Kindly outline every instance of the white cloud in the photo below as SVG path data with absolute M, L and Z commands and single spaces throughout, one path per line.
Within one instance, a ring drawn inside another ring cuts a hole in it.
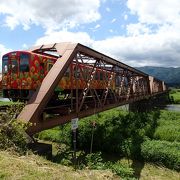
M 33 24 L 40 25 L 49 30 L 64 28 L 70 28 L 80 24 L 93 22 L 100 19 L 100 14 L 98 10 L 100 5 L 101 0 L 75 0 L 77 1 L 71 0 L 53 0 L 55 1 L 49 0 L 25 0 L 27 1 L 21 0 L 1 0 L 0 7 L 0 13 L 4 14 L 6 18 L 5 19 L 5 25 L 13 29 L 19 25 L 23 25 L 23 27 L 26 31 Z
M 70 42 L 81 43 L 103 53 L 115 58 L 120 61 L 131 66 L 143 66 L 147 65 L 158 66 L 180 66 L 180 35 L 178 39 L 177 34 L 170 33 L 148 34 L 133 36 L 126 37 L 120 36 L 116 36 L 99 41 L 94 40 L 85 32 L 78 32 L 78 33 L 63 31 L 59 32 L 55 32 L 47 34 L 36 41 L 36 45 L 55 43 L 62 42 Z
M 111 20 L 111 24 L 112 23 L 116 22 L 116 18 L 114 18 Z
M 179 37 L 174 34 L 170 32 L 169 33 L 147 34 L 142 35 L 125 37 L 119 36 L 115 36 L 112 38 L 108 38 L 104 40 L 100 41 L 97 41 L 93 43 L 93 48 L 99 51 L 109 55 L 131 66 L 144 66 L 148 65 L 155 66 L 180 66 L 180 35 Z
M 12 50 L 7 48 L 2 44 L 0 44 L 0 73 L 2 70 L 2 56 L 8 52 Z
M 106 9 L 107 12 L 110 12 L 111 10 L 108 6 Z
M 139 22 L 143 23 L 154 24 L 175 23 L 177 22 L 175 21 L 179 21 L 180 15 L 180 1 L 178 0 L 162 0 L 164 1 L 156 0 L 128 0 L 127 3 L 128 8 L 131 10 L 131 13 L 136 14 L 138 15 L 139 21 Z
M 127 20 L 128 19 L 128 15 L 126 13 L 124 16 L 124 20 Z
M 78 32 L 76 33 L 64 31 L 58 31 L 60 32 L 54 31 L 55 32 L 48 33 L 47 32 L 45 36 L 38 39 L 35 44 L 38 45 L 44 44 L 48 44 L 62 42 L 71 42 L 84 44 L 88 46 L 92 46 L 93 41 L 90 37 L 86 32 Z
M 45 35 L 37 40 L 35 44 L 45 44 L 62 42 L 67 41 L 75 42 L 79 42 L 94 49 L 109 55 L 118 59 L 126 64 L 133 66 L 142 66 L 146 65 L 159 66 L 180 66 L 180 19 L 179 15 L 180 9 L 179 0 L 171 0 L 173 1 L 164 0 L 163 3 L 159 1 L 155 0 L 147 1 L 149 0 L 128 0 L 127 4 L 132 13 L 137 14 L 138 22 L 134 24 L 129 24 L 126 26 L 127 34 L 126 36 L 116 36 L 109 38 L 108 37 L 103 40 L 94 40 L 85 32 L 71 32 L 64 30 L 56 30 L 48 31 Z M 58 17 L 58 21 L 52 21 L 45 15 L 50 24 L 53 22 L 55 23 L 60 21 Z M 66 21 L 73 24 L 69 25 L 72 26 L 78 22 L 73 20 L 74 21 Z M 93 29 L 96 29 L 100 27 L 98 23 Z M 112 31 L 110 28 L 109 33 L 112 37 Z M 42 21 L 38 20 L 37 23 L 42 23 Z M 78 14 L 74 13 L 75 17 Z M 26 25 L 30 25 L 27 22 Z M 130 16 L 128 15 L 130 21 Z M 38 16 L 39 18 L 42 16 Z M 33 23 L 36 21 L 32 21 Z
M 139 23 L 135 23 L 137 24 L 131 24 L 127 25 L 127 34 L 129 35 L 136 36 L 144 34 L 149 34 L 151 32 L 151 28 L 150 30 L 145 24 Z
M 26 49 L 25 50 L 29 48 L 27 44 L 25 42 L 22 46 L 22 49 Z
M 100 28 L 100 24 L 98 24 L 93 28 L 96 29 Z

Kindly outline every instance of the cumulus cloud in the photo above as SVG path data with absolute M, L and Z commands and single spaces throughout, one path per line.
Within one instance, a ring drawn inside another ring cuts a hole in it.
M 163 0 L 163 2 L 155 0 L 127 0 L 127 6 L 132 14 L 137 16 L 139 22 L 132 24 L 127 24 L 126 28 L 127 36 L 116 36 L 99 41 L 94 41 L 93 46 L 94 48 L 118 59 L 123 62 L 132 66 L 143 66 L 147 65 L 156 66 L 180 66 L 180 0 L 174 0 L 171 1 L 167 0 Z
M 0 72 L 2 72 L 2 56 L 8 52 L 12 50 L 8 48 L 7 48 L 2 44 L 0 44 Z
M 127 3 L 127 5 L 130 10 L 132 14 L 136 14 L 138 16 L 139 22 L 143 23 L 154 24 L 175 23 L 177 22 L 175 21 L 179 21 L 180 15 L 180 1 L 178 0 L 165 0 L 161 1 L 153 0 L 128 0 Z
M 112 23 L 116 22 L 116 18 L 114 18 L 111 20 L 111 24 Z
M 128 19 L 128 15 L 126 13 L 124 16 L 124 20 L 127 20 Z
M 108 6 L 106 9 L 107 12 L 110 12 L 111 10 Z
M 155 66 L 180 66 L 180 38 L 174 37 L 169 34 L 169 36 L 167 37 L 162 36 L 159 34 L 152 34 L 150 35 L 133 36 L 127 37 L 117 36 L 101 41 L 97 41 L 93 43 L 93 48 L 100 51 L 105 53 L 123 62 L 132 66 L 144 66 L 148 65 Z
M 78 25 L 78 24 L 89 23 L 100 19 L 100 14 L 98 10 L 101 0 L 75 0 L 77 1 L 71 0 L 53 0 L 55 1 L 49 0 L 25 0 L 27 1 L 21 0 L 1 0 L 0 7 L 0 13 L 4 14 L 6 18 L 5 19 L 5 25 L 12 29 L 21 24 L 26 31 L 32 24 L 41 25 L 48 30 L 52 30 L 62 28 L 71 28 Z
M 105 0 L 57 0 L 52 1 L 50 0 L 42 1 L 44 0 L 1 0 L 0 7 L 0 14 L 2 13 L 5 17 L 4 24 L 12 29 L 21 24 L 26 31 L 32 24 L 41 25 L 47 30 L 44 35 L 35 42 L 36 45 L 68 41 L 75 42 L 79 42 L 118 59 L 123 62 L 132 66 L 142 66 L 146 65 L 161 66 L 180 66 L 180 0 L 165 0 L 161 1 L 153 0 L 127 0 L 127 6 L 131 15 L 130 15 L 127 10 L 123 20 L 128 20 L 126 23 L 130 22 L 132 15 L 136 16 L 138 21 L 137 23 L 129 24 L 121 24 L 119 27 L 123 26 L 126 31 L 126 35 L 122 36 L 120 35 L 112 36 L 113 29 L 109 28 L 109 36 L 103 40 L 92 39 L 88 33 L 84 32 L 73 32 L 72 27 L 77 27 L 83 24 L 94 22 L 101 18 L 99 11 L 99 9 L 101 2 L 105 2 Z M 99 22 L 97 24 L 92 30 L 100 27 Z M 0 50 L 6 49 L 4 46 L 0 45 Z M 111 11 L 113 10 L 106 8 L 106 11 Z M 116 21 L 116 19 L 112 19 L 112 23 Z
M 93 42 L 93 41 L 90 37 L 86 32 L 79 32 L 75 33 L 66 31 L 53 31 L 55 32 L 47 33 L 46 34 L 46 35 L 38 39 L 35 44 L 37 45 L 48 44 L 62 42 L 71 42 L 84 44 L 88 46 L 92 46 Z
M 132 24 L 127 24 L 126 28 L 127 36 L 117 36 L 106 38 L 103 40 L 93 40 L 88 34 L 84 32 L 80 32 L 76 33 L 64 31 L 50 33 L 41 38 L 37 40 L 36 44 L 50 43 L 60 41 L 68 41 L 79 42 L 91 47 L 95 49 L 111 56 L 123 62 L 132 66 L 143 66 L 147 65 L 158 66 L 180 66 L 180 13 L 180 0 L 171 0 L 173 1 L 164 0 L 163 3 L 159 1 L 153 0 L 152 1 L 146 0 L 127 0 L 127 6 L 132 13 L 137 16 L 139 22 Z M 112 33 L 111 29 L 109 32 Z

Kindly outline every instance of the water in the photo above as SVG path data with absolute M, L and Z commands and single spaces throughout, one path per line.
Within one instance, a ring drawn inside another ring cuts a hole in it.
M 180 104 L 172 104 L 170 105 L 166 105 L 164 109 L 171 111 L 179 111 L 180 113 Z

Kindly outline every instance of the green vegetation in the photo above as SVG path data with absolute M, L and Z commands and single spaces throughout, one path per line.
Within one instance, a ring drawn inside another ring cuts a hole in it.
M 70 179 L 74 177 L 85 179 L 90 178 L 95 179 L 118 178 L 118 176 L 124 179 L 148 179 L 154 179 L 152 178 L 161 179 L 178 179 L 178 173 L 161 167 L 164 166 L 179 171 L 180 167 L 180 112 L 172 112 L 164 110 L 159 110 L 147 113 L 133 113 L 116 108 L 111 110 L 88 117 L 80 120 L 77 135 L 77 148 L 76 161 L 74 158 L 72 148 L 72 138 L 71 125 L 70 123 L 48 130 L 42 132 L 36 135 L 36 138 L 53 142 L 53 155 L 52 160 L 54 163 L 46 161 L 34 160 L 37 164 L 30 170 L 29 165 L 25 160 L 19 167 L 12 167 L 18 172 L 14 176 L 11 172 L 7 170 L 5 166 L 11 165 L 7 163 L 3 164 L 5 160 L 3 157 L 4 152 L 0 152 L 0 167 L 3 171 L 0 170 L 0 179 L 7 179 L 11 177 L 15 179 L 21 176 L 25 179 L 48 179 L 52 177 L 56 179 L 62 174 L 61 178 Z M 20 109 L 20 104 L 16 104 L 15 106 L 11 106 L 7 114 L 0 114 L 0 149 L 5 150 L 10 149 L 24 155 L 27 150 L 24 134 L 22 133 L 26 125 L 23 124 L 16 121 L 15 117 Z M 18 162 L 21 158 L 13 156 L 9 163 L 14 160 Z M 25 159 L 32 158 L 37 158 L 37 156 L 30 155 L 25 157 Z M 157 168 L 146 163 L 147 162 L 158 164 Z M 179 93 L 178 91 L 174 91 L 170 94 L 175 94 Z M 22 168 L 24 166 L 22 174 L 18 168 Z M 73 167 L 76 167 L 77 171 L 73 171 Z M 59 167 L 60 171 L 56 173 Z M 58 175 L 51 175 L 55 173 Z M 91 144 L 93 145 L 91 150 Z M 152 173 L 150 175 L 146 173 Z
M 82 150 L 86 152 L 85 154 L 89 154 L 90 150 L 92 131 L 94 136 L 93 145 L 93 152 L 102 151 L 100 152 L 106 153 L 115 154 L 121 157 L 125 157 L 133 159 L 143 160 L 154 162 L 175 169 L 180 170 L 178 165 L 180 156 L 178 152 L 180 148 L 180 144 L 177 142 L 180 142 L 180 123 L 179 125 L 180 113 L 178 112 L 171 112 L 163 110 L 149 113 L 128 113 L 117 108 L 115 109 L 86 118 L 82 119 L 79 123 L 78 134 L 78 148 L 81 152 Z M 52 130 L 47 130 L 39 134 L 39 138 L 56 142 L 60 143 L 64 143 L 70 147 L 72 143 L 71 130 L 70 123 L 60 127 L 57 127 Z M 151 141 L 146 141 L 147 137 L 151 139 L 156 139 L 160 141 L 152 140 L 152 147 L 151 144 L 147 146 Z M 92 125 L 95 120 L 96 124 L 95 129 Z M 152 151 L 155 153 L 151 156 L 154 158 L 149 158 Z M 158 148 L 161 148 L 165 151 L 157 151 Z M 166 145 L 164 144 L 168 144 L 166 149 L 161 147 Z M 168 157 L 163 161 L 159 156 L 163 158 Z M 154 152 L 150 147 L 154 148 Z M 68 159 L 64 158 L 63 161 Z M 170 162 L 171 157 L 173 158 Z M 174 160 L 176 157 L 177 161 Z M 174 148 L 174 143 L 176 145 Z M 107 165 L 102 165 L 105 167 Z M 157 144 L 153 144 L 155 142 Z
M 9 105 L 10 106 L 17 105 L 21 104 L 22 105 L 24 104 L 22 102 L 18 102 L 8 101 L 0 101 L 0 106 L 4 106 Z
M 118 109 L 114 109 L 106 112 L 107 113 L 101 113 L 95 116 L 96 115 L 86 118 L 82 119 L 79 123 L 78 134 L 78 148 L 84 150 L 88 153 L 90 149 L 92 130 L 94 134 L 93 149 L 95 151 L 101 151 L 109 153 L 119 153 L 123 156 L 130 156 L 135 158 L 140 156 L 140 145 L 142 142 L 145 135 L 152 137 L 157 123 L 157 119 L 160 113 L 154 112 L 148 114 L 144 113 L 140 114 L 136 113 L 129 113 L 122 111 Z M 64 143 L 70 146 L 71 144 L 71 131 L 70 124 L 69 124 L 59 127 L 52 130 L 47 130 L 39 134 L 39 138 L 46 140 L 52 140 L 52 141 Z M 92 125 L 95 120 L 96 122 L 96 126 L 95 129 Z
M 180 89 L 172 89 L 170 93 L 170 98 L 171 96 L 175 104 L 180 104 Z
M 74 171 L 74 169 L 70 167 L 65 166 L 45 160 L 44 158 L 36 155 L 31 154 L 23 156 L 16 155 L 11 152 L 0 151 L 0 179 L 5 180 L 10 180 L 19 179 L 30 180 L 28 179 L 35 180 L 63 179 L 68 180 L 72 179 L 85 180 L 89 179 L 98 180 L 107 180 L 111 179 L 115 180 L 121 179 L 110 171 L 112 170 L 88 170 L 90 169 L 82 170 L 78 170 Z M 146 163 L 144 164 L 136 163 L 136 167 L 135 171 L 137 174 L 138 179 L 143 180 L 151 179 L 166 180 L 175 180 L 179 179 L 179 173 L 175 171 L 162 167 L 156 166 Z M 128 166 L 128 162 L 125 158 L 120 161 L 124 168 Z M 130 161 L 129 163 L 131 167 L 134 162 Z M 124 179 L 134 179 L 132 178 L 121 178 Z M 139 178 L 139 172 L 141 173 Z M 126 171 L 130 174 L 131 172 Z
M 0 106 L 8 105 L 12 105 L 15 104 L 11 101 L 0 101 Z
M 1 113 L 0 116 L 0 149 L 7 150 L 7 149 L 11 149 L 20 153 L 24 153 L 27 150 L 26 139 L 24 132 L 27 126 L 25 123 L 17 121 L 16 118 L 17 114 L 22 110 L 23 105 L 21 104 L 17 104 L 12 106 L 5 112 L 7 113 Z
M 155 131 L 154 136 L 155 139 L 161 140 L 172 141 L 170 142 L 176 141 L 180 142 L 180 112 L 173 112 L 167 111 L 163 110 L 165 111 L 161 111 L 161 113 L 160 117 L 158 121 L 158 125 Z
M 118 179 L 111 171 L 93 170 L 88 170 L 74 171 L 73 168 L 68 167 L 53 163 L 44 159 L 44 158 L 37 156 L 34 155 L 18 156 L 8 152 L 4 152 L 0 151 L 0 179 L 4 180 L 8 179 L 11 180 L 16 179 L 33 180 L 37 180 L 62 179 L 68 180 L 73 179 L 84 180 L 88 179 L 99 180 L 114 179 Z
M 146 140 L 142 145 L 141 151 L 142 153 L 143 158 L 148 161 L 157 163 L 165 166 L 172 169 L 180 170 L 180 143 L 176 142 L 161 141 L 151 140 Z

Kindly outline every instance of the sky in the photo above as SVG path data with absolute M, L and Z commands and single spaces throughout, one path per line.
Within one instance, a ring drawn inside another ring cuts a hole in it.
M 180 67 L 180 0 L 52 0 L 0 0 L 0 57 L 7 52 L 15 50 L 24 50 L 36 45 L 63 42 L 77 42 L 92 48 L 133 67 L 145 66 Z

